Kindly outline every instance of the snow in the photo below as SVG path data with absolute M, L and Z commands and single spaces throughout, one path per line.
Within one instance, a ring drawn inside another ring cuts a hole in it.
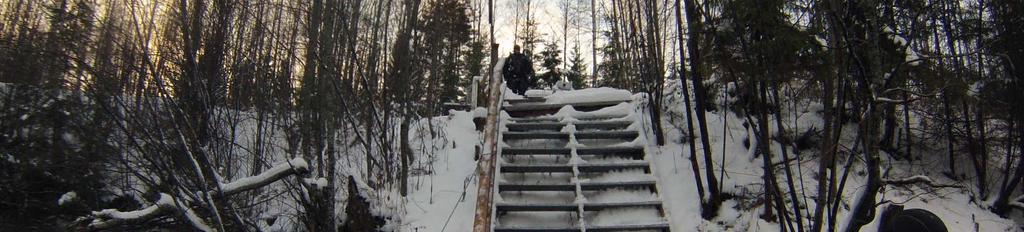
M 117 221 L 136 220 L 144 218 L 153 217 L 161 213 L 161 211 L 168 209 L 174 209 L 178 207 L 172 196 L 164 193 L 160 193 L 160 198 L 150 206 L 139 210 L 124 212 L 114 209 L 107 209 L 92 212 L 92 215 L 96 218 L 90 223 L 90 227 L 99 228 L 103 228 L 110 223 L 116 223 Z
M 649 133 L 640 144 L 647 144 L 650 158 L 653 165 L 652 170 L 658 180 L 662 199 L 667 210 L 671 215 L 672 231 L 779 231 L 779 225 L 759 218 L 764 206 L 751 205 L 763 191 L 761 159 L 753 157 L 757 141 L 752 130 L 743 127 L 744 120 L 728 110 L 720 110 L 716 112 L 704 112 L 708 121 L 709 137 L 716 175 L 723 184 L 722 191 L 738 196 L 724 202 L 715 219 L 702 220 L 694 176 L 688 158 L 690 144 L 681 143 L 683 134 L 685 124 L 673 126 L 663 116 L 667 142 L 663 147 L 647 143 L 654 137 Z M 951 187 L 936 188 L 928 184 L 911 184 L 900 186 L 887 186 L 878 197 L 879 201 L 889 201 L 903 204 L 907 209 L 918 208 L 929 210 L 942 218 L 951 231 L 975 231 L 975 222 L 982 231 L 1021 231 L 1012 220 L 1002 218 L 989 212 L 985 202 L 981 205 L 969 195 L 967 189 Z M 822 105 L 806 101 L 789 101 L 784 104 L 783 112 L 794 112 L 784 115 L 783 121 L 788 131 L 802 133 L 813 128 L 821 130 L 823 122 L 820 113 Z M 807 197 L 801 208 L 813 214 L 817 166 L 816 150 L 811 149 L 790 154 L 800 160 L 794 168 L 794 179 L 798 180 L 797 189 Z M 903 161 L 898 162 L 884 159 L 883 167 L 893 167 L 886 177 L 888 181 L 906 181 L 925 183 L 949 183 L 953 182 L 930 170 L 926 172 L 908 173 Z M 865 176 L 856 175 L 864 168 L 858 163 L 851 174 L 842 195 L 842 205 L 851 207 L 866 181 Z M 844 125 L 840 143 L 848 150 L 856 141 L 856 124 Z M 666 98 L 666 113 L 685 115 L 680 99 Z M 839 207 L 837 227 L 844 228 L 849 216 L 849 208 Z M 773 154 L 779 154 L 784 147 L 775 140 L 769 140 Z M 866 232 L 877 231 L 877 214 L 876 220 L 861 229 Z M 668 82 L 667 93 L 679 88 L 678 83 Z M 651 122 L 644 120 L 642 131 L 650 131 Z M 708 165 L 698 158 L 701 175 Z M 773 132 L 778 130 L 773 123 L 768 127 Z M 938 162 L 916 161 L 915 165 Z M 702 149 L 698 143 L 697 155 L 702 155 Z M 780 169 L 777 177 L 785 178 Z M 775 163 L 782 161 L 776 155 Z M 637 110 L 634 116 L 645 111 Z
M 481 143 L 482 137 L 475 129 L 472 119 L 473 113 L 455 111 L 447 120 L 447 127 L 443 128 L 447 135 L 447 139 L 461 145 L 454 147 L 449 146 L 438 152 L 438 156 L 433 164 L 434 174 L 414 177 L 409 182 L 418 183 L 418 187 L 412 189 L 405 202 L 404 207 L 406 211 L 396 231 L 422 232 L 430 231 L 462 232 L 471 230 L 474 216 L 477 182 L 475 176 L 474 145 Z
M 259 175 L 241 178 L 232 182 L 220 185 L 221 191 L 225 193 L 232 193 L 238 191 L 242 191 L 269 183 L 281 178 L 294 172 L 304 172 L 308 170 L 308 163 L 302 158 L 297 157 L 289 161 L 278 163 L 266 171 L 259 174 Z M 324 182 L 323 186 L 326 186 L 326 179 L 322 182 Z M 319 185 L 320 181 L 315 182 Z
M 536 98 L 539 97 L 546 97 L 552 94 L 551 90 L 530 89 L 525 92 L 526 97 Z
M 658 213 L 664 213 L 673 231 L 778 231 L 779 224 L 762 220 L 758 215 L 764 208 L 753 203 L 763 191 L 761 159 L 754 157 L 757 142 L 752 130 L 743 127 L 744 118 L 724 109 L 714 112 L 703 112 L 708 120 L 708 126 L 715 171 L 722 184 L 722 191 L 738 196 L 724 202 L 716 218 L 705 220 L 700 217 L 700 203 L 688 158 L 690 145 L 682 143 L 684 123 L 663 121 L 668 143 L 662 146 L 653 145 L 652 123 L 646 115 L 644 95 L 611 88 L 600 88 L 556 92 L 546 91 L 526 93 L 546 95 L 545 103 L 560 104 L 595 101 L 630 101 L 596 111 L 581 112 L 568 105 L 544 118 L 565 123 L 596 120 L 633 122 L 625 129 L 640 131 L 641 137 L 632 141 L 609 139 L 576 140 L 574 135 L 568 142 L 546 140 L 500 141 L 500 147 L 525 146 L 573 148 L 603 146 L 644 146 L 647 152 L 646 160 L 651 164 L 651 174 L 630 169 L 602 174 L 581 174 L 579 180 L 568 174 L 515 174 L 495 178 L 497 183 L 586 183 L 634 180 L 658 180 L 658 193 L 642 190 L 617 189 L 584 193 L 578 196 L 570 192 L 528 192 L 495 195 L 495 202 L 566 203 L 608 203 L 646 201 L 663 201 L 665 212 L 641 208 L 627 208 L 588 213 L 579 218 L 570 213 L 525 214 L 511 213 L 500 217 L 502 223 L 521 225 L 571 225 L 586 221 L 599 225 L 650 222 L 662 218 Z M 472 227 L 477 184 L 474 148 L 481 144 L 482 136 L 475 130 L 472 118 L 486 115 L 486 108 L 477 108 L 470 112 L 454 111 L 448 116 L 423 119 L 440 125 L 441 136 L 413 147 L 438 147 L 437 153 L 416 152 L 416 161 L 427 174 L 414 174 L 409 179 L 410 191 L 406 198 L 392 192 L 374 191 L 357 178 L 357 185 L 371 197 L 374 212 L 394 217 L 386 229 L 399 232 L 468 231 Z M 975 225 L 982 231 L 1021 231 L 1011 219 L 1000 218 L 986 209 L 992 203 L 972 198 L 969 188 L 935 188 L 925 183 L 885 187 L 877 198 L 913 208 L 924 208 L 940 216 L 951 231 L 975 231 Z M 125 212 L 109 209 L 94 212 L 93 224 L 102 224 L 117 219 L 131 220 L 163 213 L 166 209 L 181 212 L 196 229 L 213 230 L 206 222 L 190 209 L 180 210 L 171 195 L 161 194 L 159 199 L 147 208 Z M 806 101 L 786 101 L 783 106 L 785 128 L 795 133 L 822 128 L 822 104 Z M 276 174 L 309 170 L 310 164 L 304 159 L 279 160 L 257 176 L 237 178 L 220 186 L 225 191 L 236 191 L 272 179 Z M 815 196 L 817 161 L 815 149 L 794 153 L 798 186 L 810 198 Z M 289 231 L 299 226 L 293 220 L 297 213 L 289 201 L 274 201 L 258 217 L 278 219 L 272 226 L 260 221 L 260 230 Z M 930 170 L 910 172 L 904 171 L 901 162 L 884 160 L 884 167 L 893 167 L 886 182 L 954 183 Z M 582 157 L 575 155 L 568 158 L 559 156 L 520 158 L 516 163 L 601 164 L 635 161 L 616 157 Z M 843 193 L 842 206 L 852 205 L 865 182 L 864 177 L 856 174 L 864 168 L 856 162 Z M 845 125 L 840 141 L 846 151 L 855 140 L 856 125 Z M 679 99 L 666 98 L 667 113 L 686 114 Z M 327 185 L 327 178 L 301 178 L 303 184 L 321 188 Z M 360 176 L 362 160 L 354 160 L 352 166 L 343 167 L 343 173 Z M 844 228 L 849 215 L 848 208 L 840 207 L 838 225 Z M 67 192 L 56 202 L 62 206 L 76 199 L 75 192 Z M 776 154 L 787 147 L 768 139 L 770 149 Z M 814 208 L 816 201 L 808 199 L 801 205 L 805 210 Z M 680 82 L 667 82 L 666 91 L 678 90 Z M 868 232 L 877 230 L 877 219 L 862 230 Z M 571 133 L 576 131 L 576 126 L 566 126 L 558 131 Z M 505 99 L 523 98 L 506 90 Z M 701 175 L 708 165 L 699 160 Z M 513 162 L 506 159 L 498 159 L 498 165 Z M 511 118 L 502 113 L 502 125 Z M 1024 207 L 1024 203 L 1013 201 L 1013 206 Z M 778 130 L 773 122 L 768 128 L 774 132 Z M 877 98 L 881 101 L 899 101 L 894 99 Z M 254 142 L 240 141 L 244 147 Z M 410 137 L 425 137 L 410 133 Z
M 550 104 L 565 104 L 587 102 L 621 101 L 630 101 L 632 95 L 629 91 L 625 90 L 610 88 L 590 88 L 586 89 L 555 92 L 547 96 L 545 103 Z
M 77 193 L 73 191 L 71 191 L 63 194 L 58 200 L 58 205 L 63 206 L 77 200 L 78 198 Z

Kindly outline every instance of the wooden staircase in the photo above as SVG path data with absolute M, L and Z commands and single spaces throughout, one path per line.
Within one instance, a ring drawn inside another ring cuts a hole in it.
M 669 231 L 668 220 L 658 194 L 658 186 L 643 146 L 630 144 L 641 134 L 630 126 L 635 123 L 631 115 L 589 115 L 585 117 L 551 115 L 566 106 L 582 111 L 591 111 L 619 104 L 623 101 L 588 102 L 569 104 L 547 104 L 542 97 L 504 101 L 502 110 L 512 117 L 506 118 L 498 137 L 506 145 L 499 149 L 494 175 L 495 199 L 492 205 L 494 232 L 540 232 Z M 618 217 L 624 220 L 607 220 Z

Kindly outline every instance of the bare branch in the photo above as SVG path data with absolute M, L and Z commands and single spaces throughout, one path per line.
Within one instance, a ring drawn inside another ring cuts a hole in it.
M 197 229 L 203 231 L 214 231 L 188 206 L 187 202 L 182 202 L 168 194 L 161 193 L 160 198 L 151 206 L 139 210 L 124 212 L 114 209 L 106 209 L 92 212 L 92 214 L 78 219 L 79 225 L 88 222 L 86 230 L 97 230 L 110 229 L 122 225 L 144 223 L 172 212 L 182 212 L 190 223 Z M 280 163 L 260 174 L 255 176 L 242 178 L 233 182 L 220 185 L 221 192 L 211 191 L 210 196 L 227 197 L 238 193 L 263 187 L 291 175 L 302 175 L 309 172 L 308 164 L 303 158 L 296 158 Z

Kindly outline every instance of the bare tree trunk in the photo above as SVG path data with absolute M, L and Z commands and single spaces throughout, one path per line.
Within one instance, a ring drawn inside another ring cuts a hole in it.
M 796 226 L 796 231 L 804 231 L 803 214 L 800 208 L 800 199 L 797 195 L 797 192 L 793 177 L 793 173 L 789 164 L 790 160 L 789 155 L 789 147 L 792 143 L 786 133 L 785 128 L 782 122 L 782 111 L 780 98 L 778 90 L 779 88 L 778 83 L 774 83 L 771 90 L 774 97 L 775 110 L 776 114 L 775 121 L 779 136 L 781 136 L 782 146 L 781 152 L 782 154 L 782 162 L 786 175 L 786 179 L 789 190 L 793 212 L 795 216 Z
M 1004 216 L 1010 211 L 1009 202 L 1013 193 L 1017 188 L 1018 185 L 1024 177 L 1024 157 L 1020 157 L 1018 160 L 1017 166 L 1012 176 L 1009 176 L 1008 181 L 1003 188 L 1001 188 L 992 207 L 992 211 L 997 214 Z M 1016 131 L 1017 140 L 1018 146 L 1019 144 L 1018 153 L 1024 150 L 1024 140 L 1020 139 L 1021 135 L 1024 135 L 1024 126 L 1016 125 L 1016 128 L 1010 129 Z M 1013 139 L 1009 140 L 1013 142 Z
M 836 130 L 833 126 L 840 112 L 833 104 L 835 97 L 835 80 L 842 80 L 840 65 L 842 56 L 842 49 L 830 49 L 831 53 L 828 60 L 829 67 L 827 76 L 822 77 L 822 88 L 823 96 L 821 100 L 824 108 L 822 141 L 819 149 L 821 153 L 819 160 L 817 184 L 817 195 L 813 220 L 810 232 L 820 232 L 825 226 L 825 211 L 829 210 L 827 206 L 831 204 L 835 185 L 835 148 L 832 138 Z M 840 41 L 839 30 L 835 23 L 838 13 L 838 0 L 823 1 L 826 6 L 820 14 L 825 14 L 825 20 L 829 26 L 828 37 L 828 47 L 833 48 L 839 47 Z
M 599 64 L 597 60 L 597 23 L 597 17 L 596 10 L 597 12 L 596 0 L 591 0 L 591 34 L 592 56 L 592 68 L 591 81 L 590 85 L 593 89 L 598 86 L 597 82 L 598 70 Z
M 683 98 L 686 115 L 687 125 L 687 132 L 686 137 L 689 150 L 689 159 L 694 176 L 694 179 L 700 199 L 702 214 L 706 214 L 706 209 L 707 199 L 705 199 L 705 191 L 702 177 L 701 176 L 699 163 L 697 157 L 693 120 L 693 114 L 691 106 L 691 101 L 688 84 L 687 86 L 685 65 L 680 65 L 679 74 L 680 87 Z M 679 43 L 679 50 L 680 62 L 685 61 L 685 54 L 682 27 L 682 20 L 680 0 L 675 0 L 675 10 L 676 26 Z M 710 186 L 718 183 L 709 183 Z M 710 169 L 712 164 L 708 164 Z
M 699 39 L 702 35 L 702 24 L 700 20 L 700 16 L 697 12 L 694 0 L 685 0 L 685 7 L 689 39 L 687 42 L 688 51 L 690 56 L 691 78 L 694 86 L 695 108 L 698 124 L 700 131 L 700 136 L 705 164 L 709 167 L 705 167 L 709 192 L 709 198 L 707 206 L 702 212 L 705 219 L 712 218 L 716 215 L 721 203 L 721 193 L 716 183 L 718 182 L 714 172 L 711 147 L 709 142 L 705 106 L 707 100 L 703 86 L 701 70 L 703 66 L 701 60 L 701 54 L 697 44 L 701 44 Z

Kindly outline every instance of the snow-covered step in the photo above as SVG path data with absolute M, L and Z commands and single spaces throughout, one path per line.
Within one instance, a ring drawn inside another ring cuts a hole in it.
M 581 191 L 598 191 L 616 188 L 646 188 L 650 190 L 655 190 L 655 181 L 650 180 L 648 181 L 634 181 L 612 182 L 590 182 L 580 183 L 579 185 Z M 566 183 L 568 184 L 499 184 L 498 189 L 501 191 L 576 191 L 576 184 Z
M 638 137 L 638 132 L 634 131 L 588 131 L 586 132 L 579 132 L 575 133 L 576 139 L 619 139 L 632 140 Z M 503 138 L 506 139 L 569 139 L 569 133 L 563 132 L 540 132 L 533 131 L 529 132 L 505 132 Z
M 638 144 L 639 132 L 631 126 L 637 122 L 632 114 L 616 110 L 604 111 L 594 111 L 612 106 L 620 108 L 630 100 L 607 101 L 600 97 L 588 102 L 561 104 L 542 98 L 506 100 L 502 108 L 510 117 L 503 118 L 506 130 L 500 132 L 505 144 L 501 149 L 502 161 L 496 172 L 501 181 L 496 185 L 498 194 L 508 202 L 492 204 L 492 210 L 499 213 L 494 231 L 507 232 L 552 232 L 669 231 L 665 209 L 657 196 L 658 190 L 643 144 Z M 608 221 L 599 216 L 634 211 L 657 211 L 659 216 L 649 221 Z M 619 202 L 589 202 L 587 196 L 601 196 L 623 192 L 633 194 L 622 196 Z M 575 111 L 569 114 L 560 113 L 564 106 L 571 106 Z
M 571 148 L 524 148 L 510 147 L 506 147 L 501 149 L 502 155 L 571 155 Z
M 585 231 L 592 232 L 607 232 L 630 231 L 644 231 L 649 230 L 668 231 L 669 227 L 668 223 L 658 223 L 654 224 L 647 224 L 625 225 L 603 226 L 588 226 Z
M 580 210 L 578 205 L 574 203 L 552 204 L 522 203 L 500 203 L 496 205 L 498 212 L 525 211 L 553 211 L 572 212 Z M 662 203 L 659 201 L 644 201 L 642 202 L 625 202 L 603 203 L 586 203 L 582 204 L 584 211 L 598 211 L 617 208 L 637 208 L 641 207 L 652 208 L 658 208 L 662 207 Z
M 629 102 L 622 100 L 614 100 L 612 101 L 598 101 L 590 102 L 568 103 L 528 103 L 514 104 L 504 107 L 504 110 L 509 111 L 521 111 L 562 109 L 561 108 L 567 105 L 571 105 L 575 108 L 605 107 L 617 105 L 624 102 Z
M 558 123 L 559 119 L 551 117 L 526 117 L 518 118 L 512 117 L 514 118 L 509 118 L 510 121 L 514 123 Z
M 626 128 L 633 123 L 630 121 L 582 121 L 573 123 L 578 131 L 583 130 L 620 130 Z M 568 124 L 564 123 L 558 122 L 517 122 L 515 123 L 511 123 L 505 124 L 510 131 L 522 131 L 545 130 L 551 130 L 558 131 Z
M 633 123 L 630 121 L 624 121 L 618 120 L 620 121 L 583 121 L 574 123 L 577 131 L 586 130 L 617 130 L 624 129 Z
M 643 159 L 644 155 L 643 148 L 633 147 L 581 147 L 577 149 L 577 154 L 583 156 L 588 156 L 592 155 L 599 156 L 613 156 L 634 159 Z M 502 155 L 571 155 L 571 148 L 533 148 L 511 147 L 502 148 Z
M 636 139 L 639 135 L 637 131 L 589 131 L 587 132 L 579 132 L 575 133 L 576 139 L 620 139 L 631 140 Z
M 578 147 L 577 150 L 577 154 L 582 155 L 605 155 L 634 156 L 638 156 L 642 158 L 644 151 L 644 147 Z
M 588 226 L 585 231 L 592 232 L 607 232 L 630 231 L 647 231 L 651 230 L 660 231 L 668 231 L 669 227 L 668 223 L 656 223 L 652 224 L 623 225 L 605 226 Z M 493 230 L 496 232 L 577 232 L 584 231 L 580 228 L 574 227 L 558 228 L 554 227 L 498 227 Z
M 522 123 L 511 123 L 505 124 L 509 131 L 524 131 L 547 130 L 551 130 L 558 131 L 562 129 L 566 125 L 565 123 L 551 122 L 526 122 Z
M 632 121 L 628 119 L 629 115 L 619 114 L 603 114 L 599 115 L 587 115 L 575 116 L 576 124 L 585 123 L 615 122 L 625 122 L 632 123 Z M 561 119 L 551 115 L 543 115 L 545 116 L 522 117 L 513 117 L 507 119 L 513 123 L 561 123 Z
M 525 97 L 527 98 L 509 99 L 504 100 L 510 104 L 535 103 L 542 103 L 546 101 L 546 98 L 540 97 Z
M 629 101 L 621 100 L 615 100 L 613 101 L 601 101 L 572 103 L 529 103 L 515 104 L 504 106 L 503 110 L 511 116 L 515 117 L 534 116 L 544 115 L 556 113 L 559 110 L 566 106 L 572 106 L 575 110 L 580 111 L 587 112 L 602 109 L 602 108 L 614 106 Z
M 493 229 L 494 232 L 581 232 L 582 229 L 575 227 L 564 227 L 566 228 L 551 227 L 502 227 L 500 226 Z
M 501 172 L 506 173 L 532 173 L 557 172 L 573 172 L 573 166 L 568 164 L 503 164 L 501 167 Z M 650 168 L 648 162 L 626 162 L 622 163 L 590 164 L 581 164 L 577 165 L 580 172 L 605 172 L 626 169 L 643 169 L 645 173 L 650 173 Z
M 569 139 L 569 134 L 562 132 L 505 132 L 502 139 L 561 139 L 565 140 Z

